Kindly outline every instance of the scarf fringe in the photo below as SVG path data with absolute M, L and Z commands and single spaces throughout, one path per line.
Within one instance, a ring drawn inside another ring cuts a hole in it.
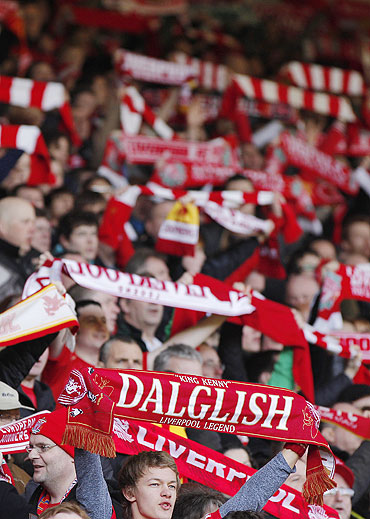
M 313 504 L 323 506 L 323 495 L 325 491 L 337 486 L 335 482 L 328 476 L 324 468 L 323 469 L 308 475 L 303 487 L 302 493 L 304 498 L 309 504 Z
M 75 425 L 67 424 L 63 436 L 61 443 L 72 445 L 77 448 L 80 448 L 96 454 L 111 458 L 116 457 L 116 451 L 114 442 L 112 436 L 99 432 L 86 430 L 86 428 Z

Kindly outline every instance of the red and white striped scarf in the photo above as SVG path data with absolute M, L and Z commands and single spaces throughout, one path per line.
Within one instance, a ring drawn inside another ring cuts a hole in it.
M 137 135 L 140 131 L 143 120 L 152 127 L 155 131 L 162 139 L 169 140 L 173 139 L 176 135 L 172 128 L 162 119 L 155 114 L 147 104 L 144 99 L 135 87 L 130 86 L 125 89 L 125 92 L 122 98 L 120 113 L 121 117 L 121 123 L 124 133 L 128 135 Z
M 315 64 L 304 63 L 296 61 L 292 61 L 282 67 L 280 74 L 283 78 L 288 78 L 292 84 L 302 88 L 317 91 L 329 92 L 333 94 L 341 94 L 349 96 L 363 96 L 365 92 L 366 86 L 363 77 L 359 71 L 332 67 L 326 67 L 321 65 Z
M 12 148 L 22 150 L 30 155 L 30 174 L 26 184 L 31 185 L 48 184 L 53 185 L 55 182 L 55 177 L 51 170 L 49 153 L 44 139 L 38 126 L 24 125 L 0 125 L 0 148 Z
M 75 128 L 70 105 L 68 101 L 68 94 L 65 88 L 61 83 L 37 81 L 25 78 L 0 76 L 0 102 L 22 107 L 35 107 L 41 110 L 46 111 L 57 109 L 59 110 L 62 120 L 74 144 L 81 145 L 81 140 L 77 133 Z
M 273 103 L 281 102 L 289 105 L 297 109 L 304 109 L 325 115 L 329 115 L 346 122 L 354 122 L 357 118 L 349 102 L 346 98 L 330 94 L 313 92 L 296 87 L 287 85 L 273 81 L 251 77 L 246 75 L 234 74 L 232 80 L 245 96 L 254 99 L 259 99 Z
M 175 58 L 176 62 L 186 67 L 189 66 L 192 68 L 194 76 L 196 79 L 200 87 L 209 90 L 214 90 L 218 92 L 223 92 L 227 87 L 229 83 L 231 74 L 226 66 L 200 60 L 186 55 L 182 53 L 176 53 Z

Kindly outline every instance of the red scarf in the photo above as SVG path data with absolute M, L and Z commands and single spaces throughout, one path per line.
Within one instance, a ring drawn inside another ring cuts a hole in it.
M 353 195 L 357 190 L 350 183 L 351 170 L 334 159 L 329 155 L 320 151 L 306 143 L 304 141 L 285 132 L 281 137 L 281 142 L 282 148 L 287 156 L 288 162 L 293 165 L 302 169 L 313 178 L 319 177 L 329 181 L 347 193 Z
M 231 496 L 235 495 L 248 477 L 254 474 L 257 470 L 233 460 L 203 445 L 175 434 L 164 428 L 159 428 L 152 424 L 115 418 L 113 428 L 116 451 L 129 455 L 133 455 L 143 451 L 151 451 L 158 450 L 165 451 L 174 456 L 180 475 Z M 264 507 L 265 511 L 280 519 L 301 519 L 311 517 L 312 507 L 302 498 L 302 494 L 286 485 L 282 485 L 275 495 L 271 497 Z M 328 518 L 337 517 L 337 513 L 328 507 L 324 506 Z
M 336 329 L 335 323 L 341 319 L 340 308 L 341 301 L 345 299 L 355 299 L 363 301 L 370 301 L 370 269 L 369 264 L 354 266 L 341 264 L 335 272 L 329 271 L 325 276 L 322 287 L 318 310 L 318 315 L 315 327 L 325 332 L 331 328 Z
M 369 441 L 370 437 L 370 424 L 369 419 L 362 416 L 347 412 L 332 409 L 320 406 L 315 406 L 320 415 L 323 422 L 329 423 L 340 426 L 358 436 Z
M 333 474 L 334 465 L 324 470 L 319 449 L 325 450 L 324 457 L 333 459 L 327 443 L 318 430 L 319 418 L 312 405 L 303 398 L 288 390 L 195 376 L 141 371 L 122 371 L 87 368 L 80 371 L 73 370 L 65 389 L 57 401 L 70 407 L 63 442 L 108 456 L 114 456 L 115 449 L 111 434 L 114 417 L 210 430 L 261 437 L 277 440 L 305 443 L 309 445 L 307 468 L 307 479 L 303 493 L 308 502 L 321 504 L 323 492 L 334 485 L 328 476 Z
M 129 455 L 133 455 L 143 451 L 166 451 L 174 458 L 179 471 L 182 476 L 220 491 L 230 496 L 235 495 L 248 477 L 252 475 L 256 470 L 224 456 L 220 453 L 198 443 L 173 433 L 165 427 L 159 427 L 153 424 L 117 418 L 113 419 L 112 434 L 117 452 Z M 283 484 L 274 496 L 272 496 L 265 506 L 265 510 L 273 515 L 282 519 L 299 519 L 308 518 L 312 505 L 308 505 L 299 492 Z M 30 432 L 33 426 L 45 413 L 39 413 L 0 428 L 0 452 L 9 453 L 24 452 L 29 442 Z M 329 518 L 338 517 L 333 510 L 324 506 Z
M 252 299 L 245 295 L 232 289 L 224 283 L 211 277 L 198 274 L 193 281 L 200 284 L 185 285 L 168 281 L 164 282 L 149 278 L 124 273 L 94 265 L 80 264 L 70 260 L 55 260 L 52 264 L 48 262 L 37 272 L 30 276 L 25 285 L 25 295 L 30 295 L 41 287 L 50 283 L 50 275 L 57 279 L 62 272 L 70 277 L 78 284 L 84 287 L 102 291 L 113 295 L 147 301 L 174 307 L 213 313 L 217 313 L 221 315 L 236 316 L 233 321 L 241 325 L 247 325 L 259 330 L 284 345 L 296 346 L 295 350 L 294 377 L 305 395 L 310 401 L 314 401 L 313 383 L 311 370 L 301 368 L 310 365 L 310 360 L 307 343 L 304 334 L 297 324 L 290 308 L 284 305 L 268 300 L 256 291 L 252 291 Z M 280 322 L 280 327 L 274 326 L 274 322 Z

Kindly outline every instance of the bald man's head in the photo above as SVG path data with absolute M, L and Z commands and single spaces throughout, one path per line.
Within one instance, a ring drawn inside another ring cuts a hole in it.
M 33 207 L 28 201 L 15 197 L 6 197 L 0 201 L 0 237 L 11 244 L 26 250 L 30 248 L 32 238 L 34 230 L 35 220 L 35 211 Z

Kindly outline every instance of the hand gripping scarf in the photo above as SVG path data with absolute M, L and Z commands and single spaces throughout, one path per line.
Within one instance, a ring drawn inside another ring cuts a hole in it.
M 268 438 L 273 440 L 298 442 L 308 444 L 307 479 L 302 493 L 308 502 L 322 504 L 322 494 L 336 484 L 330 479 L 334 472 L 334 459 L 327 443 L 318 430 L 319 416 L 311 404 L 293 392 L 283 389 L 196 376 L 131 370 L 124 371 L 87 368 L 80 371 L 72 370 L 68 383 L 58 399 L 60 404 L 69 406 L 66 427 L 62 442 L 110 457 L 115 456 L 115 446 L 111 435 L 114 418 L 132 419 L 141 421 Z

